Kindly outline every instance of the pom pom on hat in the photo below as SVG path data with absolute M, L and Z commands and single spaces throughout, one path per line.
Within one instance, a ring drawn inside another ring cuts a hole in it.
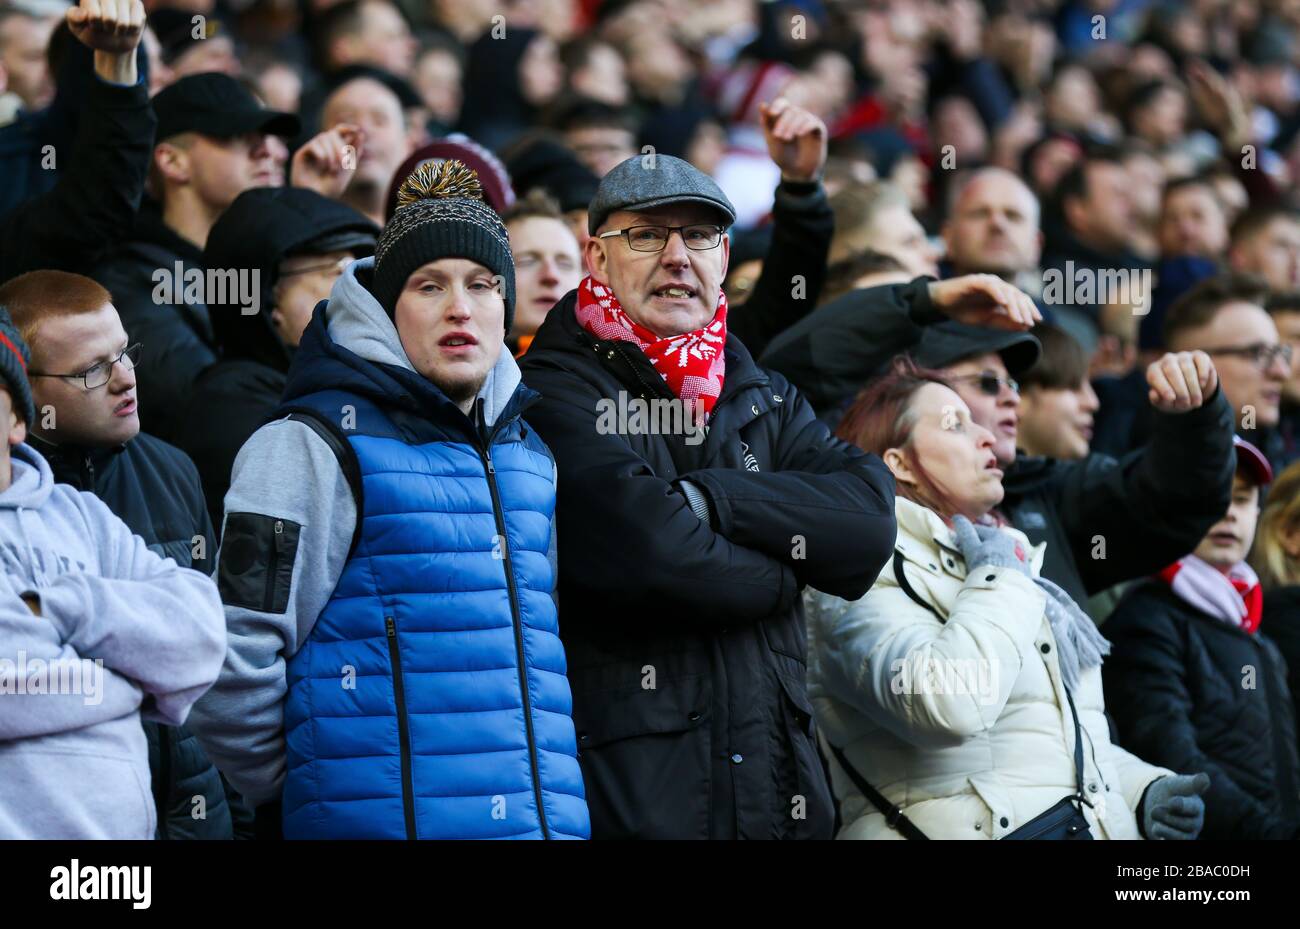
M 400 184 L 397 196 L 398 205 L 376 244 L 372 293 L 391 317 L 395 314 L 396 303 L 410 275 L 425 264 L 444 258 L 464 258 L 476 262 L 502 278 L 506 332 L 513 323 L 515 292 L 514 263 L 507 232 L 499 216 L 484 200 L 482 186 L 476 173 L 459 160 L 449 159 L 443 162 L 422 164 Z

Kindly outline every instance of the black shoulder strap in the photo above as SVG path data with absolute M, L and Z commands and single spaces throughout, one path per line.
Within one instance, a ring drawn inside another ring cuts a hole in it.
M 942 622 L 946 622 L 945 618 L 930 604 L 921 597 L 907 579 L 904 570 L 904 558 L 901 550 L 895 549 L 893 560 L 893 568 L 896 579 L 900 587 L 912 600 L 932 613 Z
M 354 550 L 359 540 L 362 529 L 363 507 L 363 485 L 360 466 L 355 451 L 339 429 L 313 409 L 305 407 L 291 407 L 286 418 L 309 426 L 324 440 L 334 453 L 353 493 L 357 514 L 354 530 L 349 550 L 349 555 Z
M 912 840 L 928 840 L 928 836 L 906 817 L 898 806 L 892 804 L 864 778 L 851 764 L 842 750 L 827 741 L 835 758 L 841 767 L 867 799 L 879 810 L 885 814 L 887 824 L 898 831 L 906 838 Z
M 1079 799 L 1087 804 L 1083 786 L 1083 773 L 1084 757 L 1082 747 L 1082 734 L 1077 712 L 1072 695 L 1068 687 L 1062 682 L 1072 716 L 1075 734 L 1074 757 L 1076 772 L 1076 792 Z
M 898 830 L 906 836 L 908 828 L 916 831 L 921 839 L 926 837 L 895 807 L 889 806 L 884 798 L 860 777 L 858 773 L 850 766 L 840 750 L 832 746 L 832 750 L 842 766 L 871 802 L 884 812 L 895 815 L 899 821 Z M 1083 786 L 1084 761 L 1081 728 L 1073 697 L 1068 687 L 1063 683 L 1075 731 L 1074 758 L 1076 773 L 1076 793 L 1079 800 L 1088 804 Z M 901 551 L 895 549 L 893 567 L 896 579 L 900 587 L 912 600 L 928 610 L 945 623 L 944 617 L 933 607 L 922 599 L 906 578 L 903 565 L 904 561 Z

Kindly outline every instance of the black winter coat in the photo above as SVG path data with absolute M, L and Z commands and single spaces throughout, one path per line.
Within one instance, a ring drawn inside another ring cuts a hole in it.
M 830 245 L 834 232 L 834 216 L 824 189 L 819 182 L 799 182 L 783 181 L 776 189 L 772 214 L 772 240 L 762 265 L 762 270 L 750 296 L 742 305 L 729 307 L 728 330 L 741 340 L 754 357 L 760 356 L 773 338 L 808 315 L 817 306 L 825 281 Z
M 112 85 L 91 77 L 81 102 L 82 116 L 70 152 L 58 147 L 54 152 L 60 175 L 53 187 L 19 203 L 0 218 L 0 284 L 32 269 L 56 269 L 85 274 L 98 254 L 127 234 L 141 201 L 157 122 L 149 103 L 147 79 L 131 87 Z M 19 151 L 14 156 L 27 164 L 10 175 L 7 164 L 0 168 L 0 185 L 21 184 L 38 165 L 23 157 L 24 140 L 14 140 Z M 42 160 L 45 153 L 38 150 L 31 153 Z
M 827 838 L 833 830 L 834 808 L 816 746 L 805 682 L 806 654 L 801 592 L 806 584 L 854 600 L 868 590 L 892 549 L 895 534 L 893 478 L 880 460 L 834 439 L 783 377 L 760 369 L 736 337 L 727 338 L 725 384 L 703 441 L 689 446 L 682 435 L 619 434 L 601 427 L 601 401 L 674 398 L 642 353 L 628 343 L 597 341 L 577 325 L 572 292 L 549 314 L 522 363 L 525 382 L 544 396 L 527 417 L 553 451 L 558 463 L 559 600 L 580 751 L 594 838 Z M 676 483 L 684 478 L 705 492 L 711 513 L 709 523 L 696 516 Z
M 1228 509 L 1236 460 L 1232 442 L 1232 410 L 1221 390 L 1197 409 L 1179 414 L 1153 413 L 1153 431 L 1147 446 L 1117 460 L 1101 453 L 1070 461 L 1019 455 L 1003 478 L 1005 496 L 998 510 L 1035 543 L 1048 542 L 1042 573 L 1065 589 L 1078 604 L 1085 604 L 1089 596 L 1121 582 L 1155 573 L 1191 550 Z
M 202 371 L 218 359 L 208 308 L 202 301 L 185 301 L 173 286 L 172 303 L 154 301 L 155 290 L 160 286 L 153 276 L 161 270 L 174 280 L 178 262 L 183 270 L 175 286 L 184 287 L 184 276 L 194 270 L 203 271 L 201 251 L 164 224 L 157 205 L 148 200 L 139 212 L 132 239 L 113 251 L 96 269 L 92 276 L 109 290 L 130 340 L 144 345 L 141 360 L 136 369 L 141 426 L 145 432 L 172 442 L 185 414 L 194 384 Z
M 1287 667 L 1287 681 L 1295 709 L 1296 719 L 1300 723 L 1300 586 L 1289 586 L 1265 592 L 1263 614 L 1260 631 L 1276 644 L 1282 655 Z
M 1147 761 L 1186 775 L 1204 771 L 1211 777 L 1202 839 L 1300 838 L 1300 763 L 1297 759 L 1296 720 L 1284 662 L 1278 649 L 1265 635 L 1249 634 L 1182 601 L 1165 583 L 1152 580 L 1135 587 L 1117 607 L 1103 628 L 1114 649 L 1102 665 L 1106 704 L 1115 721 L 1122 746 Z
M 157 554 L 210 575 L 215 554 L 215 543 L 193 463 L 179 450 L 145 433 L 118 447 L 94 449 L 53 445 L 33 435 L 30 441 L 48 460 L 56 480 L 94 494 Z M 234 793 L 229 799 L 221 777 L 189 729 L 148 722 L 143 724 L 148 738 L 153 792 L 157 809 L 158 838 L 230 839 L 237 820 L 244 827 L 250 816 Z M 195 544 L 195 536 L 203 537 L 201 545 Z
M 1048 542 L 1042 574 L 1059 585 L 1078 603 L 1116 583 L 1152 574 L 1193 549 L 1229 506 L 1235 463 L 1232 410 L 1220 390 L 1197 410 L 1179 414 L 1153 412 L 1147 444 L 1119 460 L 1099 453 L 1073 462 L 1019 455 L 1003 477 L 1005 496 L 999 510 L 1034 543 Z M 821 307 L 772 341 L 762 361 L 789 377 L 822 410 L 836 410 L 896 354 L 914 349 L 926 326 L 947 318 L 930 303 L 925 277 L 909 283 L 856 290 Z
M 287 379 L 287 368 L 277 368 L 246 358 L 222 359 L 206 371 L 194 385 L 189 404 L 189 413 L 177 427 L 175 442 L 195 461 L 201 481 L 209 515 L 214 526 L 221 527 L 224 512 L 223 501 L 229 488 L 234 461 L 241 447 L 279 406 Z

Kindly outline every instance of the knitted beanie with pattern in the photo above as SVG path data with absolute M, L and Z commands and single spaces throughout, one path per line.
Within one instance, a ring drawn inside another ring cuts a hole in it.
M 375 267 L 370 289 L 390 317 L 394 315 L 397 301 L 410 275 L 425 264 L 444 258 L 465 258 L 484 266 L 497 277 L 505 303 L 505 329 L 508 334 L 513 321 L 515 300 L 515 269 L 507 231 L 497 213 L 485 203 L 477 174 L 461 162 L 454 159 L 421 165 L 403 183 L 398 193 L 398 207 L 378 239 L 375 252 Z

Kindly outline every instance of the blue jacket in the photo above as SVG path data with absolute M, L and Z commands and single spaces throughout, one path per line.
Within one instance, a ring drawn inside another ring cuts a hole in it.
M 480 396 L 472 420 L 423 377 L 408 368 L 366 360 L 333 340 L 322 304 L 299 346 L 280 415 L 299 411 L 347 442 L 337 445 L 345 474 L 353 473 L 359 513 L 351 549 L 335 588 L 301 647 L 287 661 L 284 724 L 286 750 L 283 810 L 285 838 L 587 838 L 589 827 L 553 591 L 555 579 L 550 556 L 555 499 L 555 460 L 520 415 L 538 396 L 516 380 L 490 426 Z

